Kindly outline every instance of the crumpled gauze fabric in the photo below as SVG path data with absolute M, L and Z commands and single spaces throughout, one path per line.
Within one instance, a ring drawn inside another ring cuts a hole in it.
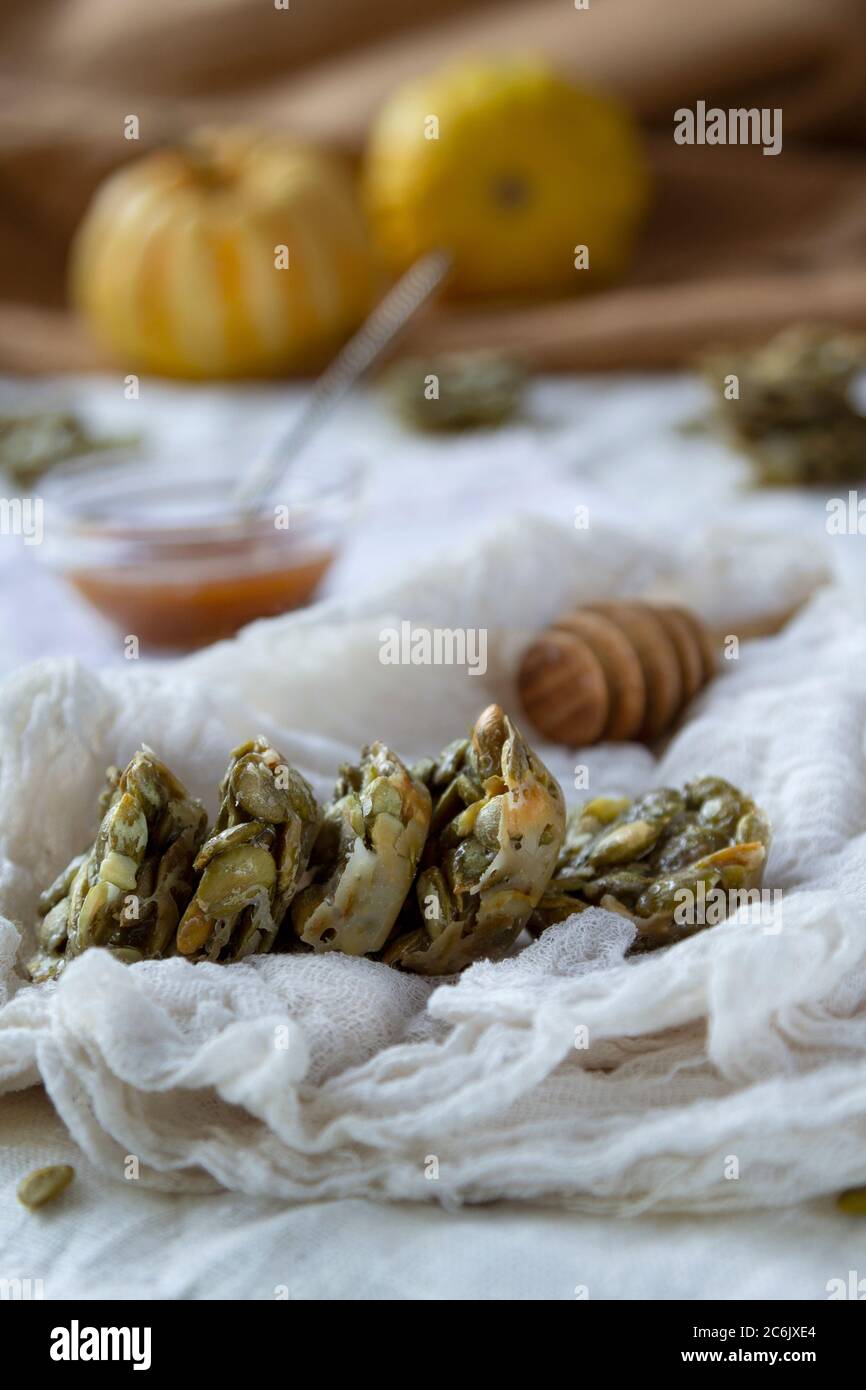
M 224 1187 L 296 1200 L 353 1195 L 459 1203 L 511 1198 L 620 1210 L 703 1210 L 791 1203 L 866 1180 L 866 618 L 863 597 L 834 584 L 819 591 L 779 636 L 742 644 L 658 756 L 637 745 L 601 746 L 577 753 L 535 744 L 573 801 L 576 760 L 587 766 L 591 791 L 632 792 L 716 772 L 749 791 L 771 816 L 775 835 L 764 884 L 782 892 L 781 905 L 755 922 L 746 913 L 662 952 L 628 959 L 631 924 L 599 909 L 574 917 L 499 964 L 478 963 L 458 978 L 433 982 L 340 954 L 276 954 L 225 967 L 176 959 L 125 967 L 97 949 L 81 956 L 56 983 L 34 987 L 24 977 L 38 893 L 94 832 L 95 801 L 107 764 L 124 763 L 144 740 L 215 810 L 215 789 L 233 744 L 264 731 L 325 795 L 338 763 L 378 736 L 410 760 L 458 736 L 491 698 L 517 712 L 512 672 L 526 638 L 571 601 L 638 592 L 661 575 L 670 591 L 671 558 L 604 530 L 582 534 L 529 518 L 501 525 L 469 554 L 449 557 L 370 599 L 322 603 L 316 610 L 255 625 L 235 639 L 168 667 L 141 663 L 99 675 L 66 661 L 37 664 L 6 680 L 0 699 L 0 1091 L 43 1084 L 78 1145 L 119 1182 L 132 1155 L 146 1185 L 189 1192 Z M 380 633 L 403 620 L 487 628 L 487 671 L 380 663 Z M 753 537 L 741 569 L 746 585 L 761 588 L 760 546 Z M 701 578 L 694 550 L 680 579 L 684 599 Z

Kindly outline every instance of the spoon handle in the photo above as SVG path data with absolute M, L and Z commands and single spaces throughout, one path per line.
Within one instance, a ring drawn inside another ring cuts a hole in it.
M 252 510 L 264 500 L 287 466 L 358 379 L 381 354 L 396 335 L 439 286 L 451 267 L 452 259 L 449 253 L 435 249 L 419 258 L 388 292 L 357 331 L 341 349 L 315 383 L 305 407 L 291 426 L 243 476 L 236 490 L 234 500 L 239 508 Z

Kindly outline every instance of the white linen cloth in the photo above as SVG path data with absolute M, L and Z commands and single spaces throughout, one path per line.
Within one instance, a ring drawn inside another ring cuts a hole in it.
M 46 1299 L 366 1300 L 556 1300 L 827 1299 L 829 1291 L 864 1276 L 862 1222 L 836 1210 L 830 1198 L 792 1207 L 698 1216 L 647 1214 L 634 1219 L 505 1202 L 448 1209 L 433 1203 L 390 1203 L 354 1198 L 296 1203 L 226 1191 L 200 1195 L 158 1192 L 134 1181 L 108 1180 L 76 1147 L 40 1087 L 4 1096 L 0 1110 L 0 1262 L 4 1278 L 38 1281 Z M 76 1177 L 59 1202 L 36 1217 L 15 1202 L 14 1189 L 24 1171 L 49 1162 L 74 1164 Z
M 862 1222 L 836 1210 L 830 1198 L 792 1207 L 698 1216 L 647 1214 L 634 1219 L 505 1202 L 448 1209 L 433 1203 L 390 1203 L 354 1198 L 296 1203 L 226 1191 L 200 1195 L 158 1192 L 134 1181 L 107 1180 L 75 1146 L 40 1087 L 4 1096 L 0 1112 L 0 1265 L 6 1279 L 40 1281 L 45 1299 L 392 1300 L 557 1300 L 826 1299 L 829 1291 L 864 1276 Z M 36 1218 L 15 1201 L 14 1191 L 23 1171 L 48 1162 L 73 1164 L 77 1176 L 60 1201 Z
M 866 615 L 862 593 L 838 583 L 820 593 L 780 637 L 748 644 L 699 700 L 661 758 L 631 745 L 586 750 L 591 790 L 635 791 L 712 772 L 730 777 L 766 807 L 776 831 L 765 883 L 785 893 L 781 923 L 729 922 L 661 954 L 625 962 L 629 926 L 596 911 L 557 927 L 506 963 L 477 965 L 453 983 L 428 982 L 341 955 L 264 957 L 229 968 L 170 961 L 125 968 L 95 951 L 78 960 L 54 987 L 27 987 L 14 972 L 20 924 L 32 920 L 37 892 L 92 833 L 94 800 L 106 764 L 123 761 L 145 740 L 213 807 L 214 790 L 232 743 L 262 729 L 324 794 L 338 762 L 372 737 L 384 738 L 409 760 L 460 733 L 490 698 L 514 708 L 513 663 L 528 635 L 572 600 L 632 592 L 658 580 L 686 595 L 718 570 L 720 542 L 690 547 L 689 561 L 598 524 L 585 533 L 526 517 L 501 523 L 485 542 L 385 591 L 272 621 L 175 666 L 92 673 L 70 662 L 47 662 L 12 675 L 0 691 L 0 956 L 0 1089 L 43 1083 L 72 1135 L 98 1167 L 119 1177 L 128 1154 L 140 1159 L 142 1183 L 170 1190 L 232 1189 L 284 1197 L 365 1196 L 458 1203 L 517 1198 L 623 1210 L 706 1210 L 794 1203 L 864 1179 L 866 1128 L 866 748 Z M 490 662 L 483 677 L 449 667 L 391 667 L 379 662 L 379 632 L 406 618 L 439 626 L 485 626 Z M 738 560 L 743 583 L 761 578 L 761 546 L 746 536 Z M 569 791 L 576 757 L 539 744 L 539 751 Z M 574 1047 L 576 1027 L 588 1028 L 589 1048 Z

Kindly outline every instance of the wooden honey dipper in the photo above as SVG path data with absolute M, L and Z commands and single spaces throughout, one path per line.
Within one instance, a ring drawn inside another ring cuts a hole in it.
M 524 653 L 518 676 L 518 690 L 523 707 L 536 729 L 546 738 L 575 748 L 599 741 L 653 740 L 670 728 L 686 705 L 715 674 L 719 639 L 701 618 L 684 607 L 635 600 L 594 603 L 574 608 L 554 622 Z

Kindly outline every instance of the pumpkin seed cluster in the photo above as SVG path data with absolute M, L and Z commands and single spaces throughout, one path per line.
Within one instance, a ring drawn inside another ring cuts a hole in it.
M 427 975 L 453 974 L 479 958 L 501 959 L 515 943 L 551 876 L 563 838 L 566 814 L 561 788 L 498 706 L 490 706 L 475 723 L 470 738 L 450 744 L 439 757 L 415 769 L 435 797 L 431 825 L 413 902 L 407 903 L 397 934 L 384 953 L 386 963 Z
M 376 743 L 363 750 L 359 766 L 342 766 L 333 798 L 326 808 L 313 854 L 313 884 L 300 894 L 292 909 L 293 928 L 302 941 L 319 951 L 338 950 L 355 956 L 378 951 L 384 945 L 411 885 L 430 824 L 431 802 L 429 791 L 384 744 Z
M 500 353 L 476 351 L 447 353 L 435 358 L 405 360 L 389 369 L 384 378 L 385 391 L 395 411 L 404 423 L 419 431 L 444 432 L 499 426 L 517 413 L 522 395 L 526 375 L 517 362 Z M 435 394 L 430 389 L 431 378 L 436 382 Z
M 499 706 L 490 705 L 465 737 L 410 769 L 382 742 L 363 749 L 357 766 L 342 766 L 333 796 L 321 812 L 307 781 L 262 736 L 235 748 L 222 781 L 218 817 L 207 831 L 205 810 L 146 746 L 122 772 L 110 768 L 96 838 L 42 896 L 30 975 L 36 982 L 57 976 L 69 960 L 92 946 L 102 946 L 127 963 L 178 955 L 193 961 L 232 962 L 281 944 L 296 949 L 374 956 L 397 968 L 431 976 L 454 974 L 478 959 L 499 960 L 509 952 L 525 927 L 536 933 L 594 903 L 628 915 L 639 925 L 638 949 L 665 944 L 683 935 L 673 915 L 679 889 L 749 889 L 759 884 L 770 836 L 767 820 L 750 799 L 720 778 L 703 778 L 679 792 L 663 788 L 636 800 L 597 797 L 567 817 L 560 786 Z
M 704 374 L 717 392 L 713 423 L 727 440 L 750 456 L 758 482 L 767 486 L 814 485 L 861 480 L 866 474 L 866 417 L 851 397 L 855 380 L 866 367 L 866 337 L 807 325 L 794 325 L 756 349 L 709 353 L 701 363 Z M 737 381 L 737 395 L 729 395 L 727 384 Z
M 193 960 L 231 961 L 271 949 L 288 907 L 301 882 L 319 826 L 319 811 L 313 792 L 303 777 L 261 736 L 236 748 L 220 787 L 220 812 L 193 865 L 200 876 L 177 931 L 176 951 Z
M 110 767 L 100 802 L 102 819 L 92 848 L 72 861 L 40 898 L 41 919 L 36 928 L 38 949 L 27 968 L 34 981 L 55 977 L 67 962 L 92 946 L 102 946 L 127 963 L 159 957 L 170 951 L 184 906 L 191 895 L 195 879 L 194 861 L 205 834 L 207 816 L 201 803 L 189 797 L 184 787 L 148 747 L 141 748 L 123 771 Z
M 700 928 L 700 923 L 679 923 L 677 908 L 721 888 L 725 896 L 734 891 L 745 893 L 759 887 L 771 836 L 768 820 L 749 798 L 720 777 L 705 777 L 688 784 L 683 791 L 662 787 L 634 801 L 627 798 L 597 797 L 574 809 L 569 816 L 563 846 L 550 882 L 529 924 L 535 933 L 594 904 L 629 916 L 639 929 L 634 949 L 643 950 L 670 943 Z
M 104 814 L 92 848 L 70 864 L 40 900 L 41 919 L 36 929 L 39 950 L 27 966 L 33 980 L 56 977 L 67 962 L 92 945 L 104 946 L 126 963 L 180 954 L 194 960 L 228 961 L 271 948 L 287 908 L 303 876 L 319 824 L 319 810 L 310 786 L 262 737 L 235 748 L 220 787 L 220 810 L 209 832 L 204 808 L 145 746 L 122 773 L 110 768 L 100 807 Z

